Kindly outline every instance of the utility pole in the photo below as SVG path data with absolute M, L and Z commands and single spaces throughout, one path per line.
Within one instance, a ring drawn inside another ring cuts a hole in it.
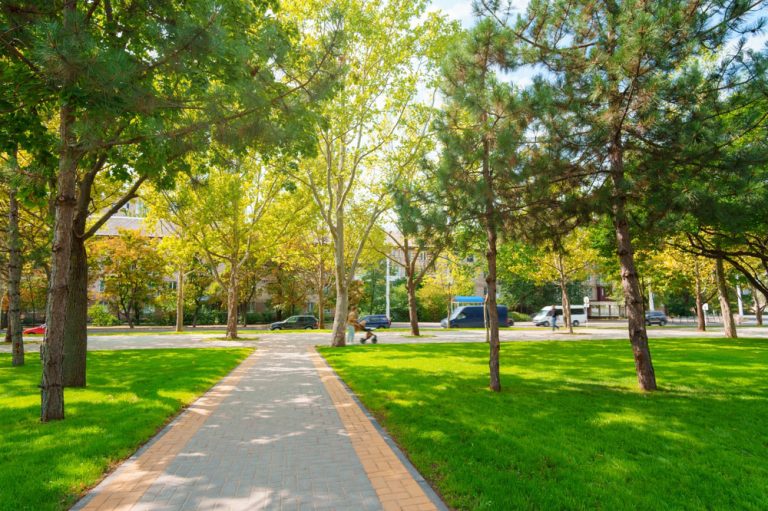
M 386 290 L 385 294 L 386 298 L 386 315 L 391 321 L 390 308 L 390 260 L 387 256 L 386 261 L 386 269 L 385 276 Z

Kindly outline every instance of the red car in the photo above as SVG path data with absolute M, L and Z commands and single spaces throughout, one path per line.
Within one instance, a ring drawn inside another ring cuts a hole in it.
M 46 332 L 46 326 L 47 325 L 43 324 L 38 326 L 30 328 L 23 330 L 23 335 L 44 335 Z

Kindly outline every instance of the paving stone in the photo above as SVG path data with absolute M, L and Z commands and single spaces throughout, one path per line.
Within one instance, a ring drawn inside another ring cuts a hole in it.
M 258 344 L 258 352 L 252 362 L 247 361 L 204 397 L 199 410 L 194 412 L 197 403 L 177 420 L 181 422 L 189 414 L 195 428 L 185 437 L 183 428 L 171 428 L 179 437 L 171 447 L 163 447 L 164 461 L 149 473 L 139 493 L 143 493 L 133 507 L 134 511 L 236 510 L 281 511 L 322 510 L 353 511 L 381 511 L 383 506 L 360 457 L 360 447 L 352 444 L 353 435 L 345 428 L 348 413 L 338 408 L 339 390 L 330 391 L 317 366 L 317 356 L 307 349 L 318 340 L 313 336 L 275 336 Z M 109 491 L 107 481 L 99 491 Z M 386 444 L 379 437 L 378 442 L 387 450 Z

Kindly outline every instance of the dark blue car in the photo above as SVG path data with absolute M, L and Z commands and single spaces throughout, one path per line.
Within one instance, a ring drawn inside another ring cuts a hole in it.
M 456 308 L 449 318 L 444 318 L 441 322 L 442 328 L 481 328 L 485 326 L 485 322 L 483 306 L 463 306 Z M 501 327 L 513 326 L 514 322 L 508 318 L 508 311 L 507 306 L 502 305 L 498 305 L 497 309 L 500 328 Z
M 385 315 L 367 315 L 360 318 L 360 322 L 365 321 L 365 326 L 369 328 L 390 328 L 391 324 L 391 320 Z

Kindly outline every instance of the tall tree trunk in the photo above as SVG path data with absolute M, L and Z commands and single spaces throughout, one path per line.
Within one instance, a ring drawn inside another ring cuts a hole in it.
M 184 274 L 182 269 L 180 266 L 177 270 L 177 279 L 176 286 L 177 284 L 176 309 L 176 321 L 175 332 L 183 332 L 184 326 Z
M 407 281 L 406 285 L 408 298 L 409 316 L 411 335 L 416 336 L 420 336 L 420 333 L 418 321 L 418 315 L 416 295 L 416 284 L 414 280 L 413 270 L 407 270 Z M 405 264 L 409 264 L 407 260 Z
M 564 280 L 560 280 L 559 286 L 561 290 L 561 301 L 563 308 L 563 313 L 564 321 L 567 327 L 570 334 L 574 333 L 572 324 L 570 302 L 569 297 L 567 291 L 567 285 Z
M 716 279 L 717 283 L 719 300 L 723 322 L 724 333 L 727 338 L 737 338 L 737 332 L 735 323 L 729 302 L 728 287 L 725 278 L 724 262 L 719 257 L 716 261 Z
M 496 296 L 497 290 L 497 234 L 494 219 L 490 219 L 486 229 L 488 238 L 486 255 L 488 267 L 488 273 L 486 277 L 487 289 L 487 307 L 489 334 L 489 357 L 490 389 L 496 392 L 501 391 L 500 374 L 500 364 L 499 359 L 500 351 L 499 328 L 498 312 Z
M 12 345 L 12 366 L 24 366 L 24 350 L 22 334 L 20 289 L 22 268 L 21 243 L 19 232 L 19 212 L 15 176 L 11 176 L 9 195 L 8 240 L 9 259 L 8 272 L 9 306 L 8 313 L 9 317 L 7 333 L 9 332 Z M 17 175 L 18 169 L 16 158 L 16 151 L 11 155 L 12 172 Z
M 641 389 L 647 391 L 657 390 L 657 385 L 649 347 L 644 314 L 643 296 L 640 287 L 640 283 L 634 262 L 634 257 L 628 221 L 625 209 L 626 203 L 625 191 L 626 185 L 623 167 L 623 150 L 621 146 L 621 135 L 618 131 L 609 152 L 614 193 L 612 213 L 617 243 L 617 253 L 619 258 L 622 284 L 628 321 L 628 327 L 630 342 L 632 346 L 638 382 Z
M 336 284 L 336 303 L 332 337 L 332 346 L 337 347 L 344 347 L 346 344 L 346 323 L 349 310 L 348 282 L 344 254 L 344 247 L 345 243 L 344 232 L 344 218 L 343 209 L 337 209 L 336 218 L 336 223 L 334 237 L 334 264 Z
M 235 261 L 231 265 L 228 290 L 227 311 L 227 316 L 226 339 L 238 339 L 238 284 L 237 273 L 238 267 Z
M 498 312 L 496 296 L 497 290 L 497 231 L 493 192 L 494 188 L 493 178 L 490 167 L 490 142 L 486 136 L 483 142 L 483 175 L 486 189 L 485 206 L 485 223 L 487 238 L 487 247 L 486 256 L 488 267 L 488 272 L 486 277 L 487 291 L 487 297 L 486 302 L 488 318 L 489 368 L 490 380 L 489 385 L 490 389 L 496 392 L 501 392 L 500 371 L 500 363 L 499 359 L 500 351 L 499 328 Z
M 320 258 L 319 277 L 319 285 L 317 290 L 318 296 L 318 310 L 319 308 L 318 327 L 320 329 L 325 329 L 324 306 L 324 284 L 325 280 L 324 273 L 322 257 Z
M 752 294 L 757 327 L 758 326 L 763 326 L 763 312 L 765 305 L 764 303 L 761 303 L 759 292 L 756 287 L 752 287 Z
M 346 323 L 349 312 L 348 291 L 346 285 L 346 278 L 342 279 L 337 279 L 336 286 L 337 297 L 334 316 L 332 346 L 337 347 L 344 347 L 346 344 Z
M 87 341 L 88 275 L 87 254 L 84 239 L 78 235 L 80 219 L 76 217 L 71 246 L 67 316 L 64 331 L 64 343 L 63 380 L 65 387 L 85 387 L 87 378 L 86 364 L 87 354 Z
M 58 171 L 56 209 L 52 247 L 51 269 L 46 314 L 47 329 L 41 351 L 42 373 L 41 386 L 41 422 L 64 419 L 63 364 L 64 329 L 67 311 L 68 283 L 74 213 L 76 205 L 75 192 L 77 177 L 77 168 L 79 157 L 75 150 L 74 111 L 62 94 L 60 112 L 60 150 Z M 64 23 L 65 29 L 69 28 L 75 17 L 75 1 L 65 3 Z
M 697 326 L 697 331 L 706 331 L 706 319 L 703 304 L 702 287 L 699 268 L 698 258 L 696 258 L 694 262 L 695 266 L 695 294 L 696 304 Z

